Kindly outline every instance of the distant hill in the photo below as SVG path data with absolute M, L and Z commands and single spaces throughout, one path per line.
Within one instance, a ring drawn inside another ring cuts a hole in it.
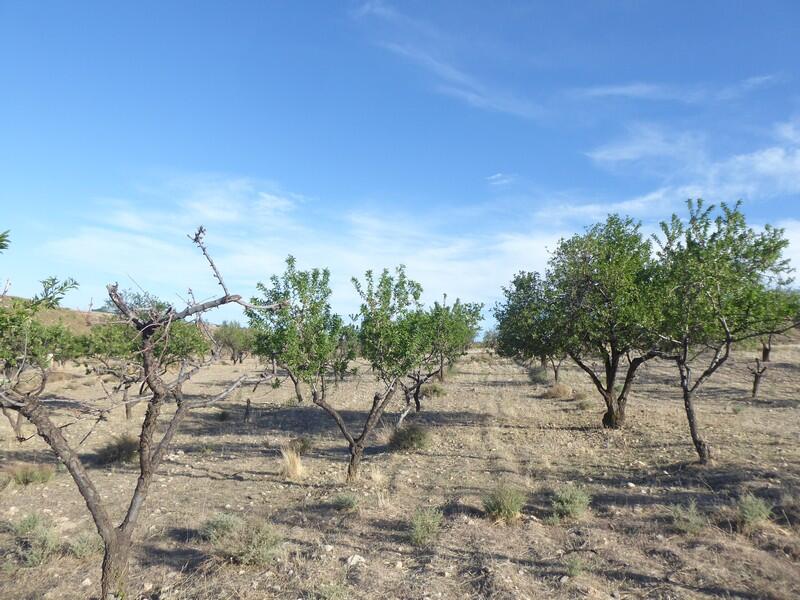
M 91 311 L 84 311 L 68 308 L 61 307 L 53 309 L 47 309 L 40 312 L 37 316 L 37 320 L 46 325 L 61 323 L 75 334 L 84 334 L 88 332 L 92 326 L 107 322 L 113 318 L 113 314 L 97 310 Z M 13 298 L 9 296 L 0 299 L 0 305 L 7 303 Z

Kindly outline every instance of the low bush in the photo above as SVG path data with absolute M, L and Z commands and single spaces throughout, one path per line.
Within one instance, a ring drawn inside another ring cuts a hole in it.
M 55 475 L 55 470 L 52 465 L 26 464 L 21 464 L 10 469 L 9 473 L 14 482 L 18 485 L 25 486 L 33 484 L 39 484 L 48 482 Z
M 244 525 L 244 521 L 238 516 L 228 513 L 218 513 L 203 523 L 199 530 L 199 534 L 202 539 L 209 541 L 213 543 L 229 535 L 238 528 Z
M 310 450 L 312 446 L 311 442 L 308 438 L 304 437 L 297 437 L 290 440 L 286 446 L 286 448 L 293 451 L 300 456 L 304 455 Z
M 391 435 L 389 442 L 390 447 L 395 450 L 420 450 L 426 448 L 430 442 L 430 435 L 428 430 L 423 426 L 416 424 L 409 424 L 394 430 Z
M 670 509 L 673 527 L 678 531 L 685 534 L 695 535 L 704 529 L 707 524 L 707 519 L 698 510 L 695 500 L 692 498 L 686 506 L 678 505 L 673 505 Z
M 532 383 L 540 385 L 546 385 L 548 382 L 548 373 L 546 369 L 540 366 L 530 367 L 528 370 L 528 375 L 531 382 Z
M 489 517 L 496 521 L 502 521 L 510 523 L 519 518 L 526 499 L 525 493 L 520 490 L 501 484 L 493 491 L 483 498 L 483 507 Z
M 225 559 L 231 562 L 242 565 L 261 566 L 271 563 L 278 555 L 282 541 L 281 537 L 275 532 L 271 526 L 265 523 L 254 524 L 250 523 L 244 523 L 235 527 L 228 533 L 224 535 L 217 535 L 212 542 L 217 553 Z
M 553 514 L 557 519 L 566 518 L 578 518 L 584 514 L 589 507 L 591 500 L 591 496 L 585 491 L 573 485 L 567 485 L 555 491 L 552 503 Z
M 43 564 L 57 553 L 59 548 L 59 542 L 57 533 L 48 520 L 35 513 L 27 516 L 13 527 L 13 532 L 15 536 L 16 552 L 19 559 L 25 566 L 34 567 Z
M 357 510 L 359 505 L 359 499 L 354 493 L 341 493 L 334 497 L 331 503 L 333 507 L 337 510 L 345 512 L 352 512 Z
M 740 498 L 737 505 L 739 524 L 744 531 L 750 531 L 763 525 L 770 520 L 772 513 L 772 507 L 764 500 L 755 496 L 751 493 L 747 493 Z
M 67 544 L 67 552 L 78 559 L 82 559 L 104 553 L 104 544 L 101 537 L 96 532 L 91 533 L 85 533 L 81 534 L 76 538 Z
M 99 448 L 96 452 L 96 459 L 99 464 L 105 465 L 119 463 L 131 463 L 135 461 L 138 455 L 139 449 L 139 439 L 130 434 L 124 434 L 115 437 L 105 445 Z
M 416 511 L 412 517 L 409 526 L 409 538 L 412 544 L 421 547 L 428 546 L 433 540 L 440 530 L 443 518 L 443 514 L 440 510 L 432 508 L 424 508 Z

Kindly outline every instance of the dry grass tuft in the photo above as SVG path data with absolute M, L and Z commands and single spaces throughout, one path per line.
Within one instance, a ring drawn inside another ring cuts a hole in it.
M 57 533 L 49 521 L 35 513 L 27 516 L 12 527 L 15 536 L 16 552 L 19 559 L 25 566 L 30 567 L 38 566 L 46 562 L 59 551 L 59 542 Z
M 553 399 L 566 399 L 572 397 L 573 391 L 571 387 L 565 384 L 561 383 L 556 383 L 545 391 L 543 395 L 544 398 Z
M 553 515 L 556 519 L 567 518 L 571 518 L 575 519 L 581 517 L 588 510 L 591 500 L 591 496 L 584 490 L 574 485 L 567 485 L 555 491 L 552 503 Z
M 423 508 L 416 511 L 412 517 L 409 526 L 409 539 L 414 546 L 422 547 L 429 546 L 440 531 L 443 518 L 443 514 L 440 510 L 432 508 Z
M 306 476 L 306 469 L 302 463 L 301 456 L 294 450 L 287 448 L 280 450 L 281 453 L 282 463 L 280 472 L 281 476 L 291 481 L 300 481 Z
M 25 486 L 33 484 L 39 484 L 48 482 L 55 475 L 55 468 L 51 465 L 29 464 L 25 463 L 13 467 L 9 470 L 9 474 L 13 480 L 17 485 Z

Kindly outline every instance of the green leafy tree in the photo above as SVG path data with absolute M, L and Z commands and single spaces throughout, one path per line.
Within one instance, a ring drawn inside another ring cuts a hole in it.
M 359 335 L 358 330 L 355 325 L 350 324 L 342 326 L 339 335 L 339 341 L 335 350 L 331 366 L 336 381 L 343 381 L 347 375 L 357 373 L 357 367 L 352 367 L 351 363 L 357 358 L 359 350 Z
M 701 436 L 694 403 L 698 389 L 728 360 L 733 344 L 773 333 L 784 326 L 793 313 L 790 305 L 775 301 L 775 290 L 788 284 L 789 263 L 781 256 L 788 243 L 782 230 L 767 225 L 762 232 L 749 227 L 738 203 L 734 205 L 706 206 L 702 200 L 688 202 L 689 222 L 684 222 L 675 214 L 669 222 L 661 223 L 662 235 L 658 242 L 660 293 L 660 320 L 657 331 L 661 341 L 660 356 L 674 362 L 678 371 L 691 437 L 701 462 L 706 463 L 711 459 L 711 447 Z
M 214 341 L 220 346 L 230 352 L 232 362 L 241 364 L 248 353 L 252 352 L 255 341 L 253 333 L 249 328 L 243 327 L 236 321 L 229 322 L 224 320 L 213 332 Z
M 265 357 L 275 357 L 293 383 L 298 401 L 303 402 L 301 383 L 321 389 L 326 370 L 334 368 L 335 353 L 341 337 L 342 318 L 332 313 L 329 302 L 331 292 L 329 284 L 330 275 L 328 270 L 315 269 L 308 271 L 301 271 L 296 268 L 296 260 L 290 256 L 286 260 L 286 269 L 282 276 L 271 276 L 270 287 L 258 282 L 257 287 L 263 296 L 251 299 L 254 306 L 285 303 L 280 309 L 267 314 L 249 309 L 250 327 L 254 332 L 256 353 Z
M 624 424 L 627 401 L 639 367 L 655 356 L 653 336 L 649 333 L 655 317 L 653 305 L 656 299 L 656 290 L 653 284 L 655 266 L 651 254 L 651 243 L 641 235 L 639 222 L 611 214 L 605 222 L 594 225 L 583 234 L 561 241 L 549 261 L 547 284 L 554 301 L 547 303 L 547 310 L 552 311 L 553 329 L 561 334 L 558 343 L 584 372 L 588 374 L 606 404 L 603 426 L 617 429 Z M 599 359 L 600 367 L 596 366 L 595 359 Z
M 514 277 L 509 287 L 503 289 L 505 300 L 495 306 L 494 314 L 498 323 L 497 332 L 497 350 L 500 355 L 519 359 L 525 361 L 538 358 L 544 367 L 548 362 L 552 366 L 555 382 L 559 381 L 560 368 L 567 353 L 565 339 L 563 335 L 562 325 L 557 319 L 560 307 L 556 303 L 553 292 L 546 281 L 538 273 L 521 271 Z

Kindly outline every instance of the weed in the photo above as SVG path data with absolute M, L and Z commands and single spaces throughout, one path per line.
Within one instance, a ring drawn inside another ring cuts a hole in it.
M 345 512 L 353 512 L 357 510 L 359 505 L 359 499 L 354 493 L 341 493 L 334 497 L 331 503 L 333 507 L 337 510 Z
M 17 555 L 24 566 L 33 567 L 41 565 L 54 555 L 59 550 L 59 545 L 57 533 L 49 522 L 38 514 L 34 513 L 25 517 L 13 527 L 15 538 Z
M 580 410 L 585 410 L 591 409 L 594 403 L 587 399 L 583 399 L 585 400 L 580 400 L 577 404 L 577 408 Z
M 138 455 L 139 447 L 139 440 L 134 436 L 130 434 L 124 434 L 114 438 L 105 445 L 99 448 L 96 453 L 96 458 L 98 463 L 104 465 L 119 463 L 130 463 L 134 461 Z
M 353 597 L 351 590 L 345 585 L 341 583 L 331 583 L 329 584 L 323 584 L 316 593 L 317 600 L 348 600 Z
M 280 474 L 291 481 L 301 481 L 305 476 L 306 472 L 299 454 L 294 450 L 286 448 L 281 450 L 282 464 Z
M 489 517 L 496 521 L 503 521 L 510 523 L 519 518 L 521 514 L 521 510 L 525 502 L 525 493 L 519 490 L 502 484 L 483 498 L 483 507 Z
M 744 531 L 750 531 L 759 527 L 769 521 L 772 515 L 772 507 L 764 500 L 755 496 L 751 493 L 747 493 L 740 498 L 737 507 L 739 523 Z
M 425 508 L 416 510 L 411 519 L 409 527 L 409 539 L 415 545 L 420 547 L 429 546 L 438 533 L 441 527 L 443 516 L 440 510 L 432 508 Z
M 308 438 L 304 437 L 297 437 L 289 441 L 286 447 L 288 449 L 294 451 L 297 455 L 302 456 L 306 454 L 310 450 L 312 446 L 311 442 Z
M 423 426 L 416 424 L 411 424 L 394 430 L 389 441 L 389 445 L 395 450 L 420 450 L 426 448 L 430 442 L 430 435 L 428 430 Z
M 229 535 L 244 524 L 244 521 L 238 516 L 228 513 L 218 513 L 203 523 L 199 531 L 200 537 L 210 542 L 214 543 Z
M 574 400 L 580 402 L 588 399 L 588 395 L 589 396 L 587 392 L 583 390 L 578 390 L 574 392 L 573 396 Z
M 420 387 L 420 395 L 430 398 L 439 397 L 445 394 L 444 388 L 440 385 L 434 382 L 425 384 Z
M 685 534 L 695 535 L 704 529 L 707 524 L 707 520 L 698 510 L 695 500 L 691 499 L 685 507 L 677 504 L 670 507 L 670 511 L 673 527 L 678 531 Z
M 52 478 L 55 472 L 54 468 L 50 465 L 25 464 L 21 464 L 10 469 L 10 473 L 11 477 L 17 485 L 27 486 L 33 484 L 46 483 Z
M 262 566 L 271 563 L 277 556 L 282 540 L 274 531 L 271 526 L 265 523 L 255 524 L 243 523 L 234 528 L 226 535 L 216 536 L 213 542 L 216 551 L 227 560 L 242 565 Z
M 104 544 L 102 538 L 96 533 L 85 533 L 81 534 L 76 538 L 68 543 L 67 548 L 68 553 L 77 558 L 82 559 L 104 553 Z
M 570 577 L 576 577 L 582 574 L 585 570 L 585 565 L 584 561 L 577 556 L 572 555 L 565 561 L 567 575 Z
M 554 515 L 557 519 L 565 518 L 578 518 L 584 514 L 590 505 L 591 497 L 587 492 L 573 485 L 567 485 L 555 491 L 552 503 L 552 507 Z

